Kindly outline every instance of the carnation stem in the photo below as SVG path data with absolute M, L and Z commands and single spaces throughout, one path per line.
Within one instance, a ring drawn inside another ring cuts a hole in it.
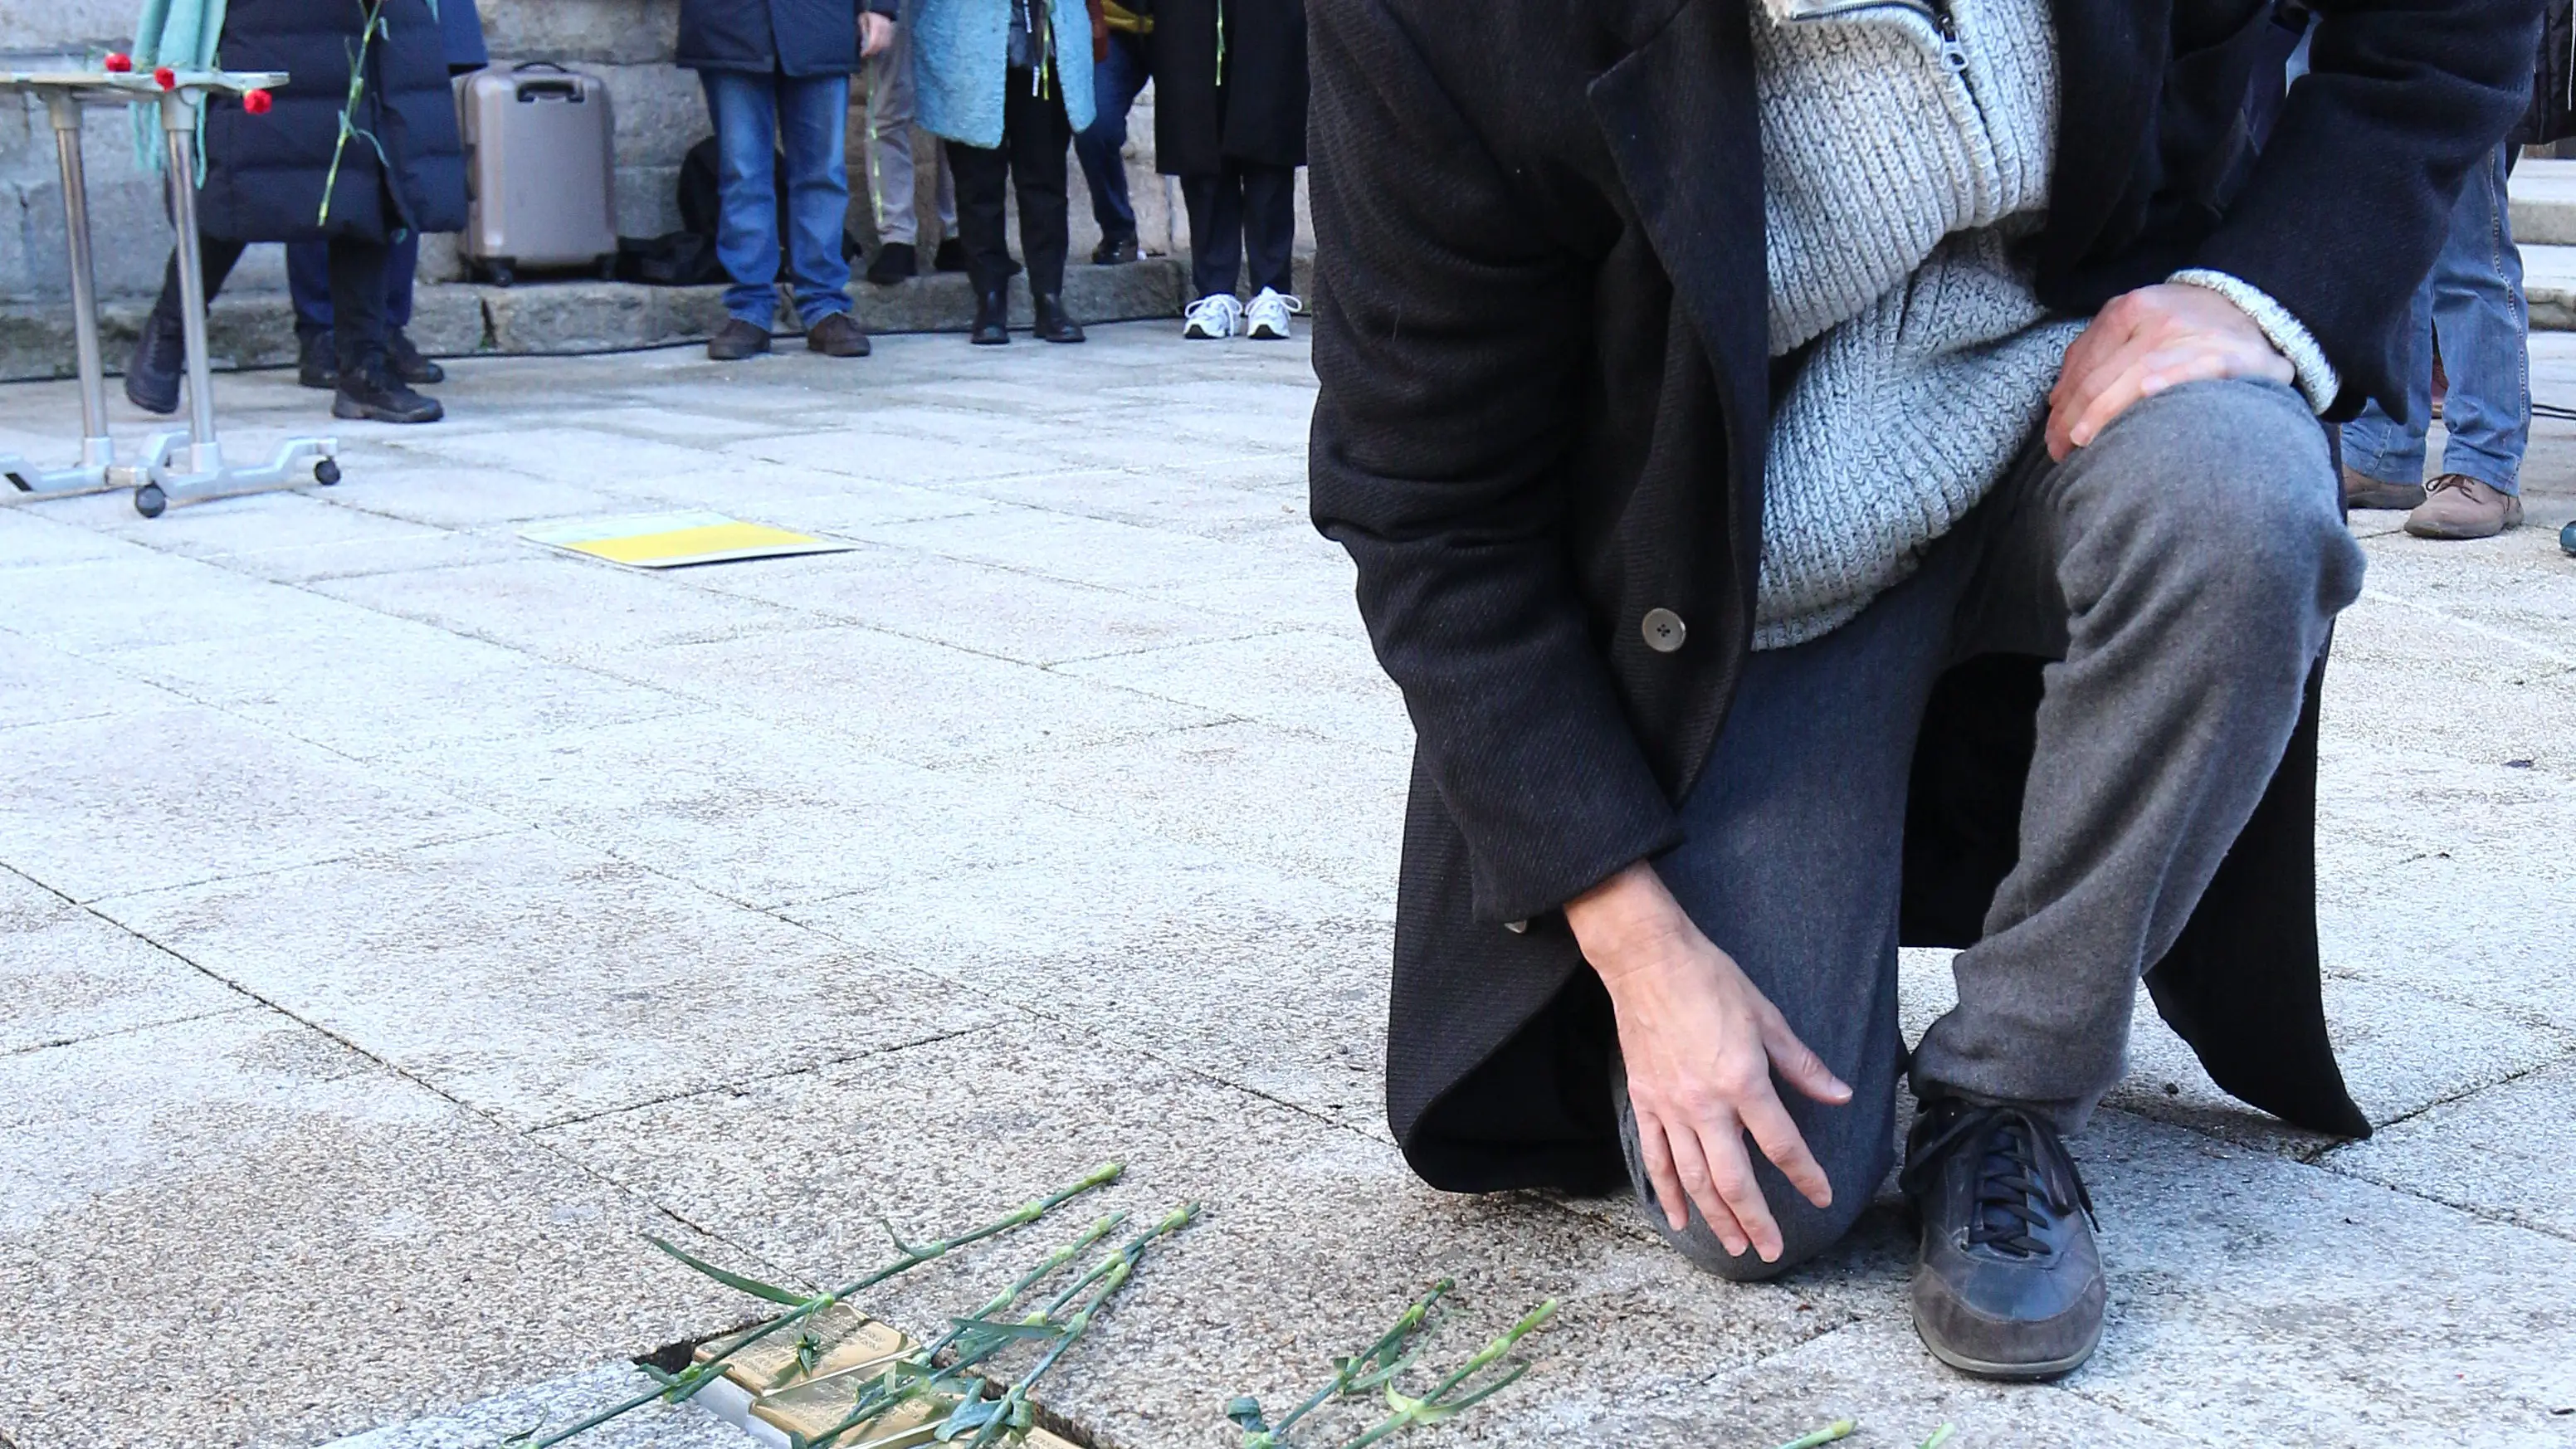
M 1109 1163 L 1050 1195 L 1028 1202 L 991 1224 L 923 1247 L 898 1243 L 899 1255 L 886 1265 L 855 1281 L 808 1299 L 796 1307 L 742 1333 L 704 1359 L 671 1378 L 670 1382 L 593 1414 L 564 1429 L 532 1440 L 509 1441 L 525 1449 L 546 1449 L 656 1400 L 684 1402 L 721 1375 L 724 1362 L 740 1351 L 851 1296 L 961 1248 L 1032 1223 L 1069 1200 L 1117 1180 L 1124 1164 Z

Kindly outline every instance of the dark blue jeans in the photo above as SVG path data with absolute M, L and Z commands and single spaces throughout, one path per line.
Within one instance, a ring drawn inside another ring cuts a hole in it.
M 2411 372 L 2406 381 L 2411 422 L 2401 425 L 2374 401 L 2342 431 L 2345 461 L 2354 470 L 2380 481 L 2408 484 L 2423 482 L 2430 422 L 2432 349 L 2436 339 L 2450 384 L 2443 419 L 2447 436 L 2441 471 L 2473 478 L 2505 494 L 2518 493 L 2519 470 L 2528 444 L 2530 417 L 2527 311 L 2520 256 L 2510 232 L 2507 180 L 2515 148 L 2508 143 L 2470 174 L 2455 207 L 2442 249 L 2411 303 Z
M 731 281 L 724 300 L 729 315 L 767 330 L 775 319 L 780 264 L 778 151 L 783 143 L 788 237 L 784 240 L 797 316 L 808 327 L 830 314 L 850 311 L 850 270 L 841 245 L 849 195 L 844 151 L 849 85 L 847 74 L 809 77 L 709 69 L 700 72 L 720 151 L 718 257 Z
M 334 317 L 330 292 L 329 244 L 321 239 L 290 244 L 286 250 L 287 277 L 299 337 L 333 331 Z M 384 327 L 391 331 L 406 328 L 412 316 L 412 294 L 418 259 L 418 233 L 408 231 L 403 240 L 391 245 L 385 267 L 384 302 Z
M 1136 240 L 1137 226 L 1122 159 L 1132 105 L 1151 77 L 1150 58 L 1142 38 L 1122 32 L 1111 32 L 1107 57 L 1095 64 L 1093 87 L 1096 114 L 1091 126 L 1077 134 L 1072 145 L 1087 181 L 1096 220 L 1104 240 Z

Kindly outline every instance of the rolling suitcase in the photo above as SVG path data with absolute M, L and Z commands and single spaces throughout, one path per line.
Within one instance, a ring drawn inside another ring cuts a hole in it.
M 612 277 L 616 260 L 611 103 L 603 80 L 545 62 L 526 62 L 479 71 L 458 79 L 457 90 L 469 196 L 469 217 L 458 250 L 477 273 L 500 285 L 511 285 L 520 269 L 585 268 Z

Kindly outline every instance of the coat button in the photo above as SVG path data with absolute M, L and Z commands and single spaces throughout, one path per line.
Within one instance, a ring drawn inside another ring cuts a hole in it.
M 1648 647 L 1659 653 L 1671 653 L 1683 647 L 1687 634 L 1687 627 L 1682 619 L 1669 609 L 1659 607 L 1650 610 L 1642 617 L 1641 632 Z

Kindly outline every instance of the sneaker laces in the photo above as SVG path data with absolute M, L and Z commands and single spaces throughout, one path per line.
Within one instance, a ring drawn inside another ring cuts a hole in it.
M 2089 1222 L 2099 1226 L 2087 1191 L 2052 1123 L 2019 1105 L 1967 1106 L 1911 1152 L 1899 1179 L 1900 1190 L 1918 1197 L 1949 1152 L 1963 1146 L 1979 1154 L 1966 1237 L 1968 1247 L 1987 1247 L 2012 1257 L 2040 1257 L 2051 1250 L 2034 1232 L 2048 1223 L 2050 1213 L 2060 1217 L 2080 1207 Z
M 1279 293 L 1274 290 L 1265 292 L 1267 298 L 1291 315 L 1303 315 L 1305 311 L 1302 299 L 1292 294 Z M 1254 306 L 1259 306 L 1263 298 L 1255 298 Z
M 1231 331 L 1234 319 L 1240 315 L 1241 305 L 1232 294 L 1216 293 L 1198 299 L 1185 310 L 1185 324 L 1203 329 Z

